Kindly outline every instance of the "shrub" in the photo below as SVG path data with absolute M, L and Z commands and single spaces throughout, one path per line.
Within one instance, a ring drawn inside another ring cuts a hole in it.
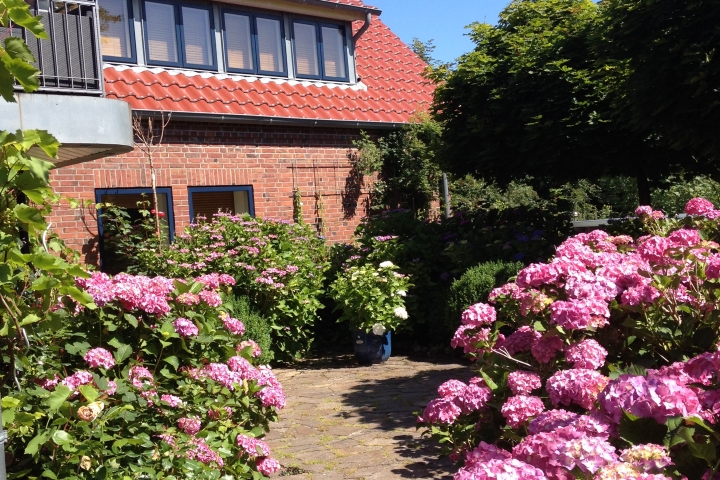
M 448 328 L 457 329 L 459 322 L 460 314 L 470 306 L 481 301 L 486 301 L 492 289 L 506 282 L 511 277 L 515 276 L 524 265 L 520 262 L 499 262 L 482 263 L 470 268 L 458 279 L 453 281 L 448 293 L 447 312 L 445 318 L 448 324 Z
M 270 322 L 261 315 L 255 310 L 251 308 L 249 300 L 245 297 L 241 297 L 229 295 L 226 304 L 231 313 L 245 325 L 245 332 L 242 338 L 243 341 L 252 340 L 257 343 L 261 350 L 261 355 L 257 356 L 256 361 L 261 364 L 267 364 L 273 359 L 274 353 L 272 349 L 272 328 Z
M 488 300 L 496 306 L 480 303 L 465 310 L 451 346 L 462 348 L 475 362 L 479 375 L 467 384 L 453 379 L 438 388 L 439 397 L 428 404 L 420 418 L 430 434 L 441 440 L 449 454 L 465 463 L 455 479 L 494 478 L 500 465 L 518 478 L 682 478 L 714 478 L 720 439 L 715 426 L 720 419 L 715 404 L 720 385 L 719 321 L 720 293 L 720 263 L 718 225 L 719 212 L 705 199 L 692 199 L 686 206 L 687 219 L 668 220 L 644 206 L 636 212 L 652 233 L 635 241 L 627 236 L 613 237 L 600 230 L 573 236 L 558 246 L 556 256 L 548 263 L 533 263 L 519 272 L 516 280 L 493 291 Z
M 308 351 L 312 342 L 312 326 L 322 305 L 319 298 L 323 291 L 324 274 L 327 264 L 327 250 L 324 240 L 317 237 L 310 226 L 283 221 L 225 214 L 215 214 L 213 220 L 189 226 L 183 234 L 177 236 L 174 243 L 160 253 L 154 248 L 141 246 L 137 253 L 140 271 L 146 274 L 185 277 L 214 272 L 231 275 L 235 280 L 234 294 L 248 297 L 252 306 L 271 322 L 273 330 L 273 344 L 277 358 L 285 361 L 303 356 Z
M 241 343 L 244 325 L 224 311 L 220 291 L 233 281 L 227 276 L 210 275 L 187 281 L 120 274 L 113 278 L 96 272 L 91 278 L 78 280 L 78 286 L 87 290 L 95 302 L 83 307 L 66 297 L 57 306 L 50 322 L 40 322 L 31 328 L 32 347 L 17 364 L 20 390 L 7 380 L 2 388 L 3 420 L 9 432 L 9 478 L 219 478 L 224 475 L 255 479 L 280 468 L 260 438 L 285 402 L 282 388 L 269 368 L 253 365 L 253 345 Z
M 363 329 L 368 333 L 371 329 L 376 335 L 382 335 L 387 331 L 395 331 L 404 326 L 408 315 L 405 305 L 404 298 L 408 290 L 411 286 L 406 275 L 396 272 L 397 267 L 390 261 L 381 262 L 377 267 L 371 264 L 351 265 L 344 269 L 330 286 L 329 296 L 336 302 L 335 310 L 342 310 L 339 322 L 347 321 L 351 330 Z M 353 262 L 362 258 L 349 260 Z

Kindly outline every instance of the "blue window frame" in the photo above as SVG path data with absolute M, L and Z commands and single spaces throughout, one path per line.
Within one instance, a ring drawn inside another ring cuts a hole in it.
M 210 6 L 192 3 L 180 3 L 168 0 L 144 0 L 143 5 L 143 17 L 146 59 L 149 65 L 171 66 L 213 70 L 217 69 L 213 20 L 213 14 Z
M 99 14 L 101 49 L 103 60 L 136 63 L 134 28 L 134 17 L 130 0 L 99 0 Z
M 112 189 L 95 189 L 95 203 L 111 203 L 126 209 L 131 221 L 139 220 L 140 215 L 137 201 L 148 200 L 152 208 L 153 197 L 151 188 L 114 188 Z M 174 222 L 172 189 L 168 187 L 161 187 L 156 189 L 158 198 L 159 211 L 165 212 L 163 230 L 166 236 L 165 241 L 170 244 L 174 238 Z M 101 270 L 114 273 L 111 266 L 104 260 L 108 259 L 119 260 L 113 257 L 113 252 L 107 247 L 105 235 L 106 231 L 103 224 L 102 210 L 98 210 L 98 225 Z
M 238 215 L 247 213 L 255 217 L 252 186 L 200 186 L 196 187 L 188 187 L 188 198 L 190 218 L 194 223 L 199 215 L 211 221 L 212 215 L 220 211 Z
M 262 74 L 280 76 L 287 76 L 285 49 L 285 38 L 282 17 L 263 14 L 259 14 L 233 9 L 223 9 L 222 14 L 225 63 L 229 72 Z
M 339 81 L 349 81 L 347 59 L 347 48 L 345 34 L 345 29 L 343 25 L 296 19 L 292 19 L 293 36 L 292 41 L 294 56 L 295 75 L 299 78 Z

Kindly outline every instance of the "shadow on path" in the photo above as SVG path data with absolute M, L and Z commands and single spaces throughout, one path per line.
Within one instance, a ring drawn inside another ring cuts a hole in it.
M 340 401 L 361 417 L 363 423 L 377 430 L 400 433 L 389 438 L 393 440 L 393 447 L 396 454 L 407 461 L 390 470 L 399 478 L 452 479 L 452 473 L 458 469 L 449 459 L 438 459 L 440 452 L 440 446 L 428 437 L 420 438 L 418 431 L 415 435 L 407 433 L 415 431 L 417 415 L 430 400 L 437 397 L 437 386 L 452 378 L 466 381 L 473 375 L 468 367 L 452 363 L 437 365 L 412 362 L 413 371 L 398 375 L 398 367 L 392 366 L 392 376 L 383 376 L 383 365 L 368 367 L 377 370 L 378 378 L 356 384 L 340 395 Z

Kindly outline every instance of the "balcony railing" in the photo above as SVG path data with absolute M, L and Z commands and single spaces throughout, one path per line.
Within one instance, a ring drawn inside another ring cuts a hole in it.
M 38 40 L 31 32 L 19 27 L 13 27 L 9 35 L 23 38 L 36 59 L 35 67 L 39 69 L 40 91 L 58 93 L 62 92 L 82 94 L 103 95 L 102 64 L 99 43 L 98 7 L 96 1 L 75 1 L 31 0 L 31 12 L 39 17 L 49 38 Z M 7 29 L 0 27 L 0 39 L 8 34 Z

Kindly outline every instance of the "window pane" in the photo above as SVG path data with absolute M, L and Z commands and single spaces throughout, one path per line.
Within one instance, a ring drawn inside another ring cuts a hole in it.
M 149 2 L 145 2 L 146 16 L 146 23 L 149 61 L 178 62 L 178 54 L 176 32 L 175 8 L 171 5 Z
M 296 70 L 299 75 L 308 75 L 319 76 L 317 49 L 317 38 L 315 26 L 301 23 L 294 23 L 295 59 Z
M 204 220 L 211 221 L 214 214 L 221 212 L 235 214 L 234 192 L 230 191 L 214 191 L 212 192 L 191 192 L 191 198 L 194 217 L 193 221 L 200 221 Z
M 346 60 L 343 40 L 344 32 L 341 27 L 328 27 L 324 26 L 321 28 L 322 36 L 322 42 L 324 65 L 324 76 L 331 77 L 343 78 L 346 76 L 345 61 Z
M 145 218 L 141 215 L 140 210 L 154 210 L 153 197 L 151 193 L 145 194 L 133 194 L 119 193 L 117 194 L 103 194 L 100 198 L 101 203 L 109 203 L 126 209 L 129 216 L 129 220 L 132 225 L 140 222 Z M 165 213 L 164 217 L 160 219 L 162 236 L 165 242 L 169 242 L 169 230 L 168 223 L 172 212 L 168 212 L 168 201 L 167 194 L 163 193 L 157 193 L 158 205 L 158 211 Z
M 282 42 L 280 22 L 278 20 L 263 18 L 256 18 L 257 30 L 258 56 L 259 68 L 261 71 L 272 72 L 280 72 L 285 71 L 282 62 Z
M 101 0 L 99 9 L 101 42 L 101 51 L 104 56 L 119 57 L 126 58 L 131 56 L 130 34 L 129 30 L 130 26 L 127 4 L 126 0 Z
M 234 211 L 233 213 L 237 215 L 241 214 L 250 213 L 249 202 L 249 191 L 233 191 L 234 201 Z
M 236 69 L 250 70 L 254 69 L 254 64 L 252 56 L 250 17 L 241 15 L 226 13 L 224 17 L 225 21 L 225 32 L 227 56 L 228 64 L 229 68 Z
M 211 41 L 210 12 L 207 10 L 182 6 L 183 31 L 183 35 L 185 51 L 185 63 L 195 65 L 213 65 Z

